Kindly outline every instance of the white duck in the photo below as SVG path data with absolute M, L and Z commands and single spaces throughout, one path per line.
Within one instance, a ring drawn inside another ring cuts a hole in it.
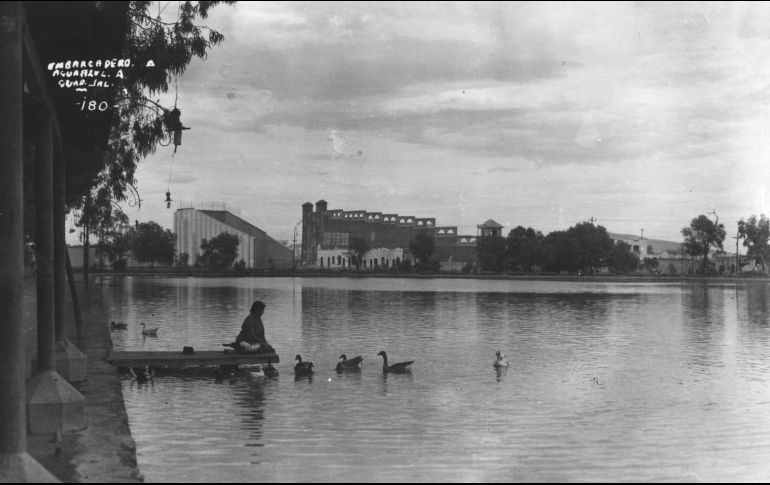
M 247 370 L 248 376 L 249 378 L 256 379 L 264 378 L 265 377 L 265 373 L 263 369 L 260 365 L 257 365 L 252 368 Z
M 159 329 L 160 328 L 146 328 L 146 326 L 144 322 L 140 323 L 140 325 L 142 328 L 142 332 L 141 330 L 142 335 L 147 336 L 156 336 L 157 338 L 157 333 Z

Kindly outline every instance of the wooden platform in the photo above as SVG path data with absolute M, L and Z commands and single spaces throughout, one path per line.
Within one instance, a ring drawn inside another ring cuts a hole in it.
M 235 365 L 280 363 L 278 354 L 252 353 L 240 353 L 233 351 L 226 353 L 222 350 L 216 351 L 197 351 L 193 354 L 183 354 L 179 351 L 112 351 L 105 360 L 118 367 L 142 367 L 146 365 L 158 368 L 178 368 L 198 366 Z

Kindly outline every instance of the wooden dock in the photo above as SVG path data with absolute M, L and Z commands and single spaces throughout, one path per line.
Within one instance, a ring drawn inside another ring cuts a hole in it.
M 143 367 L 147 365 L 156 368 L 180 368 L 198 366 L 236 365 L 261 364 L 279 364 L 279 355 L 272 353 L 241 353 L 233 351 L 226 353 L 222 350 L 216 351 L 197 351 L 193 354 L 183 354 L 179 351 L 113 351 L 107 356 L 106 361 L 118 367 Z

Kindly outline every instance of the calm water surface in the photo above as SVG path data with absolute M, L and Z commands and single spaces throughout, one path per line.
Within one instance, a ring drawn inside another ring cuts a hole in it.
M 191 278 L 115 277 L 102 280 L 112 321 L 129 323 L 129 330 L 111 332 L 116 350 L 222 349 L 221 343 L 233 340 L 254 299 L 266 301 L 266 335 L 281 357 L 279 378 L 258 380 L 242 378 L 216 383 L 213 370 L 159 376 L 146 385 L 124 379 L 123 389 L 141 472 L 152 482 L 339 481 L 770 481 L 770 286 L 765 282 L 731 285 L 509 281 L 453 279 L 243 278 Z M 391 362 L 415 359 L 412 374 L 382 376 L 379 350 L 386 350 Z M 333 371 L 340 353 L 364 356 L 364 367 L 361 373 L 338 375 Z M 297 354 L 314 363 L 314 377 L 294 381 L 292 359 Z M 507 353 L 511 366 L 501 376 L 491 367 L 496 349 Z M 157 338 L 142 337 L 138 323 L 161 327 Z

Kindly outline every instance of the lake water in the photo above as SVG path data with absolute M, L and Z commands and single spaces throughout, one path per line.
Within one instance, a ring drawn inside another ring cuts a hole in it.
M 729 284 L 560 282 L 454 279 L 326 278 L 193 278 L 113 277 L 102 280 L 112 320 L 129 324 L 128 330 L 111 332 L 115 348 L 122 350 L 211 350 L 233 340 L 254 299 L 264 300 L 266 336 L 281 357 L 278 379 L 238 378 L 217 383 L 213 371 L 160 375 L 146 385 L 123 379 L 123 390 L 141 473 L 151 482 L 352 481 L 769 481 L 770 475 L 770 286 L 767 282 Z M 380 350 L 386 350 L 390 361 L 415 360 L 411 374 L 382 376 Z M 341 353 L 365 358 L 361 373 L 336 375 L 334 368 Z M 292 370 L 296 353 L 314 364 L 315 376 L 295 381 Z M 499 376 L 492 366 L 496 349 L 506 353 L 511 367 Z M 157 338 L 141 336 L 139 323 L 160 327 Z

